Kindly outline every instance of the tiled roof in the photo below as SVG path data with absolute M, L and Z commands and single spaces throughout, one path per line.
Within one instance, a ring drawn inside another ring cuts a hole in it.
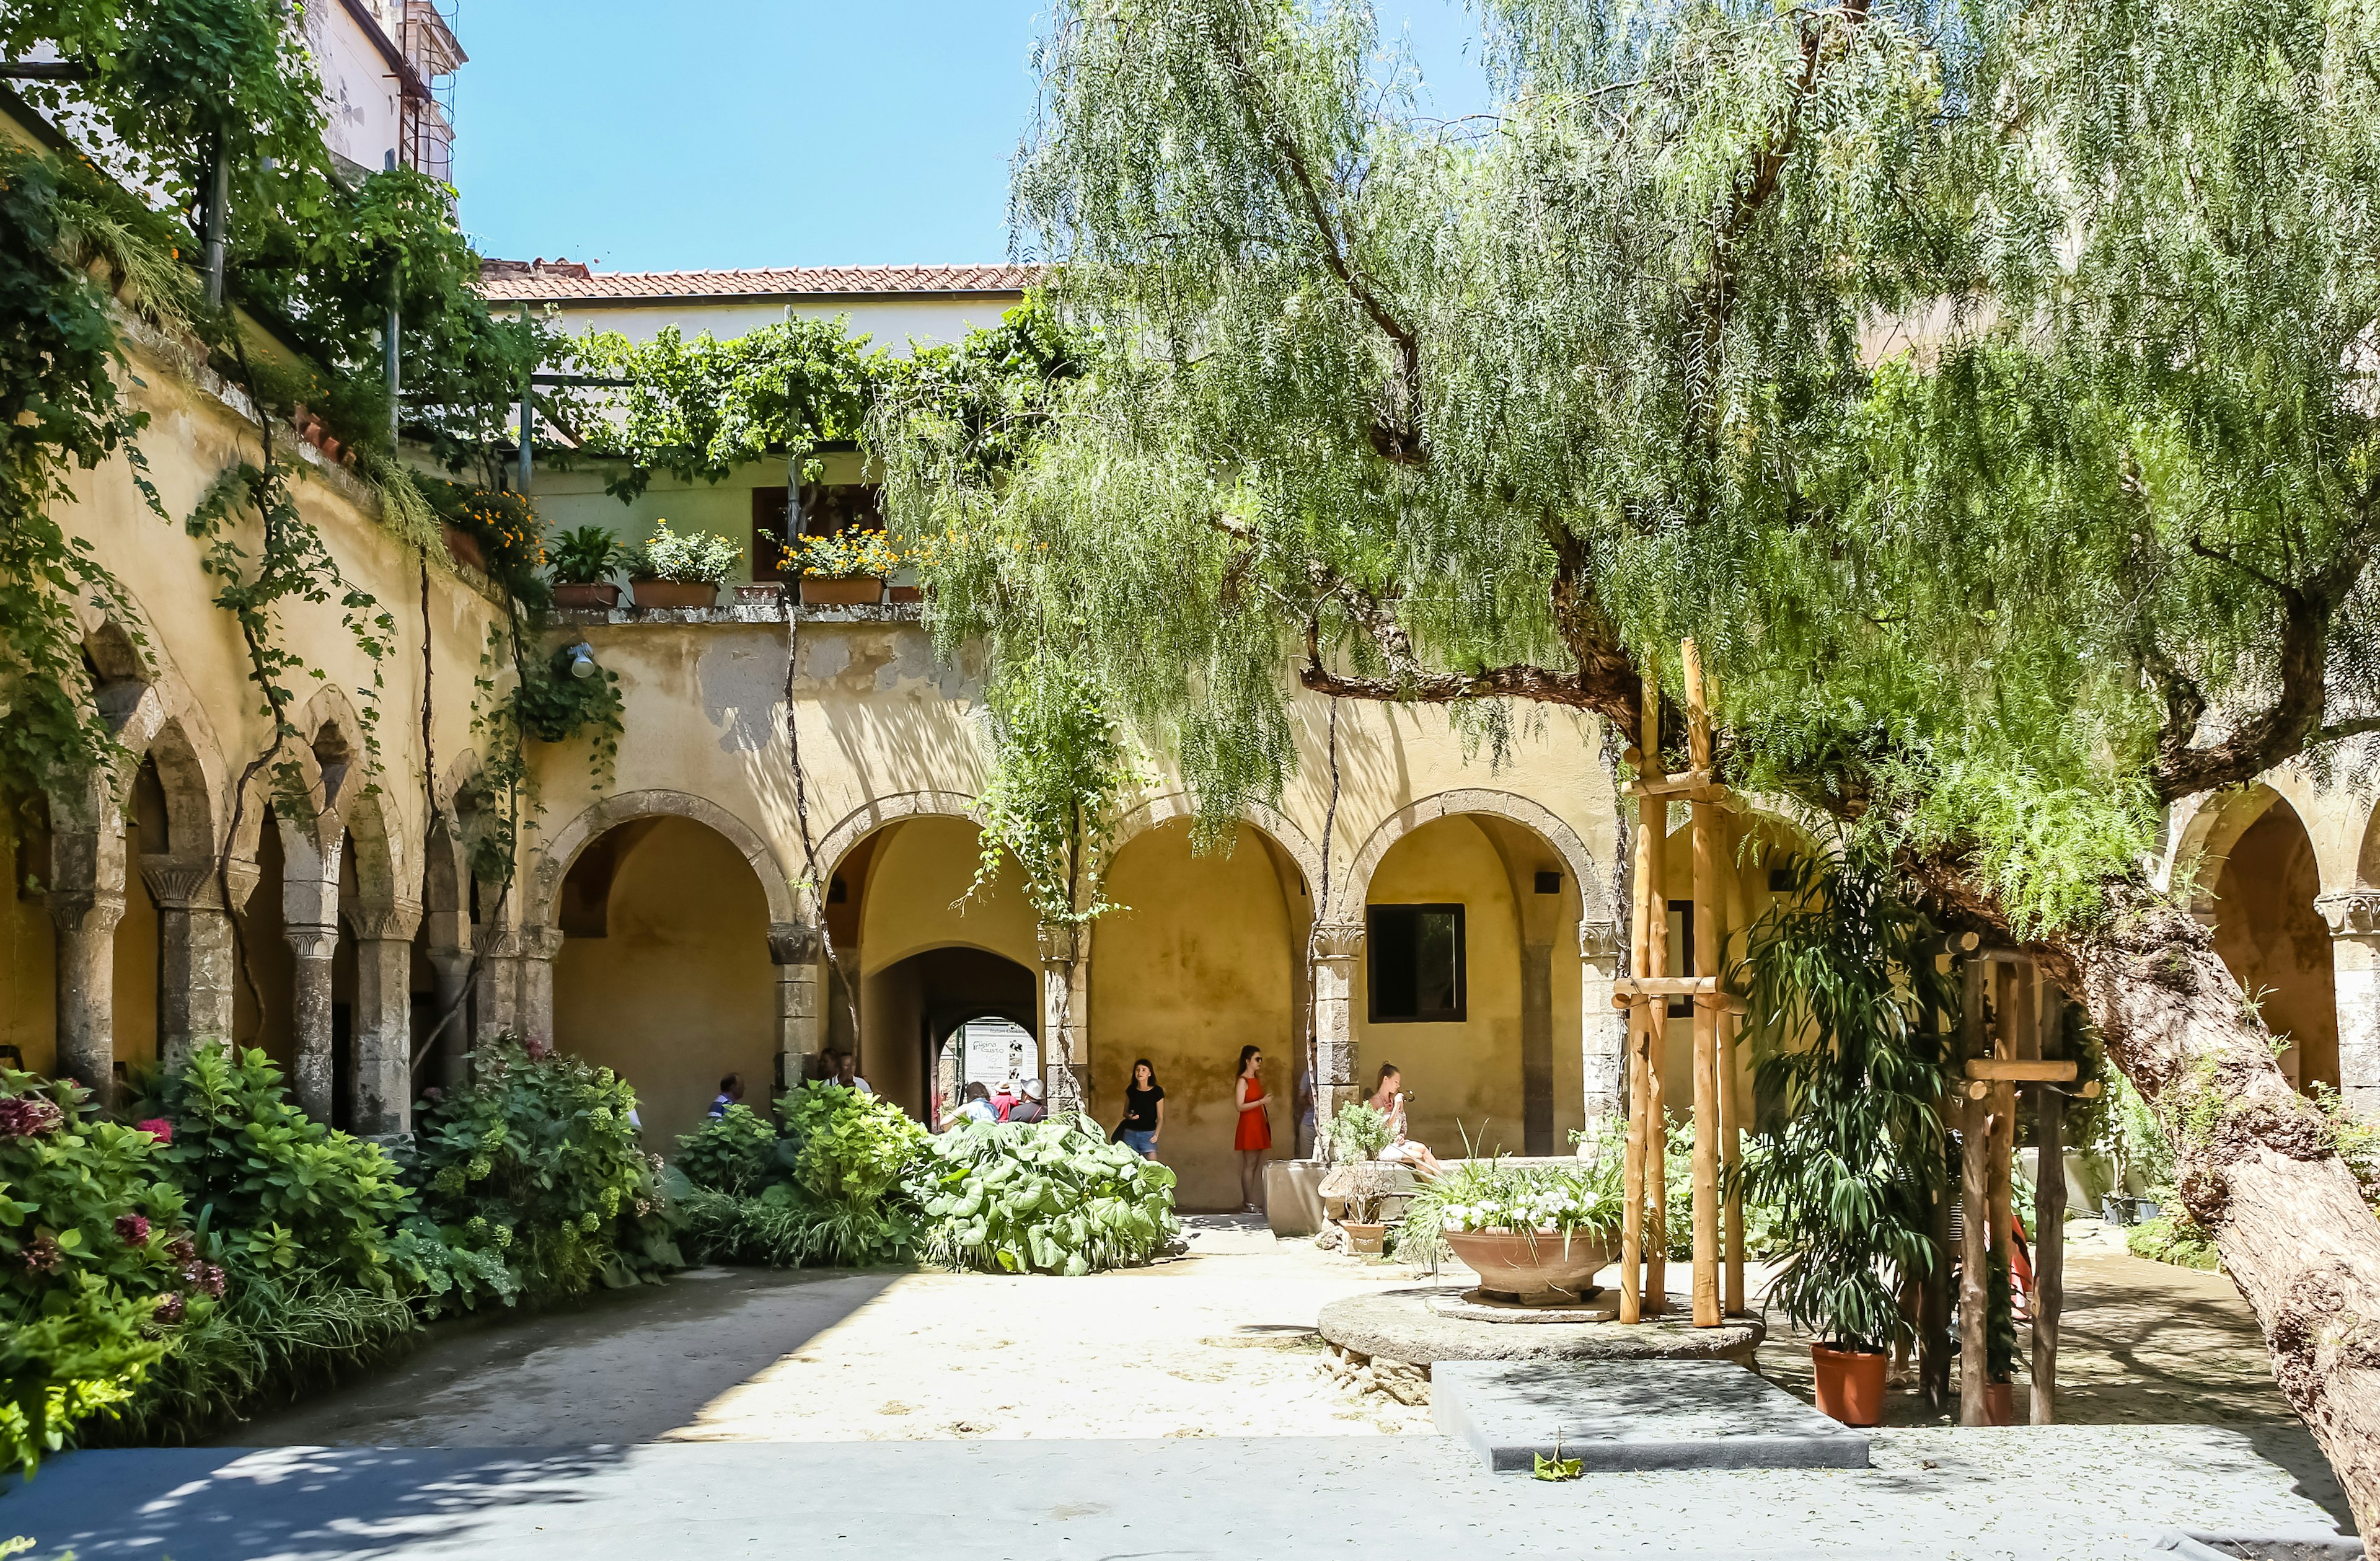
M 798 295 L 972 294 L 1020 292 L 1033 279 L 1037 267 L 1007 265 L 860 266 L 632 273 L 592 273 L 583 262 L 483 261 L 479 289 L 493 302 L 545 301 L 591 303 L 758 299 Z

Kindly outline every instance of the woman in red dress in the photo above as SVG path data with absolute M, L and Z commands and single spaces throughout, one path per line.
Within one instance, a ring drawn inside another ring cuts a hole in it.
M 1233 1088 L 1237 1117 L 1234 1143 L 1240 1165 L 1245 1213 L 1263 1212 L 1263 1164 L 1272 1141 L 1267 1108 L 1269 1099 L 1260 1076 L 1261 1050 L 1253 1044 L 1242 1047 Z

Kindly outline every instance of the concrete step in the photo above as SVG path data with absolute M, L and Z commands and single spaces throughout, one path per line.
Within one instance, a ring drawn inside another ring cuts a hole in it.
M 1725 1360 L 1587 1361 L 1536 1360 L 1439 1360 L 1432 1366 L 1431 1400 L 1438 1430 L 1469 1446 L 1492 1471 L 1532 1470 L 1538 1455 L 1581 1458 L 1589 1473 L 1692 1469 L 1828 1468 L 1864 1469 L 1869 1465 L 1869 1438 L 1813 1409 L 1744 1368 Z

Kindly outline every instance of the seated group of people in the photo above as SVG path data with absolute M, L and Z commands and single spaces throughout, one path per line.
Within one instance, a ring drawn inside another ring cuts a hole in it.
M 944 1104 L 942 1127 L 946 1128 L 965 1118 L 986 1123 L 1005 1122 L 1037 1123 L 1047 1118 L 1043 1087 L 1039 1080 L 1028 1079 L 1020 1083 L 1013 1079 L 1002 1082 L 997 1093 L 980 1081 L 968 1083 L 955 1108 Z

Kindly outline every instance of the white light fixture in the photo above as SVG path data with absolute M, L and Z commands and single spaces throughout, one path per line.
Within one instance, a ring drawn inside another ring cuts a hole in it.
M 571 674 L 574 678 L 584 679 L 594 676 L 597 670 L 590 645 L 584 640 L 571 648 Z

